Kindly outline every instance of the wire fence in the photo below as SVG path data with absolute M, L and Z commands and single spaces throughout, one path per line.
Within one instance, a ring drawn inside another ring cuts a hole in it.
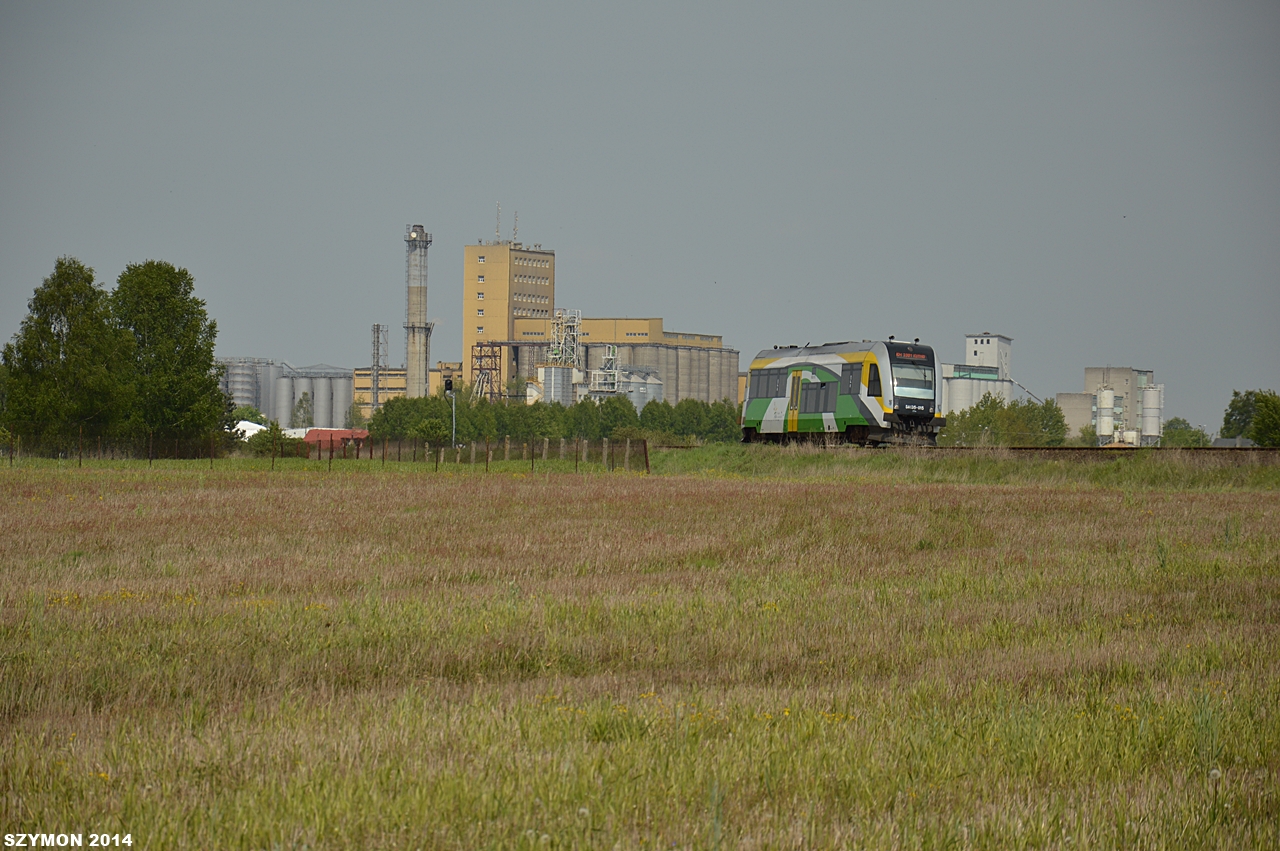
M 526 464 L 531 472 L 547 464 L 557 470 L 603 469 L 607 471 L 650 471 L 648 439 L 597 440 L 573 439 L 488 439 L 446 446 L 415 439 L 333 437 L 323 434 L 311 439 L 288 439 L 272 442 L 269 456 L 245 452 L 242 442 L 229 447 L 217 431 L 206 440 L 195 438 L 155 438 L 154 434 L 143 440 L 111 441 L 101 438 L 79 439 L 68 446 L 64 440 L 55 445 L 46 442 L 24 449 L 21 436 L 9 435 L 3 450 L 6 465 L 12 468 L 26 461 L 45 460 L 72 461 L 78 468 L 106 462 L 135 462 L 152 466 L 158 461 L 207 461 L 212 469 L 218 459 L 269 457 L 272 470 L 288 461 L 320 462 L 325 468 L 357 462 L 384 466 L 410 464 L 437 470 L 463 467 L 488 471 L 500 462 L 504 471 Z

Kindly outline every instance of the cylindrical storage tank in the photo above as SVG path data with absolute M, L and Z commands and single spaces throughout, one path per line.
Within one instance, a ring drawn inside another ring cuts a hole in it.
M 332 425 L 336 428 L 348 428 L 348 416 L 353 398 L 353 380 L 349 377 L 331 379 L 333 400 L 332 405 Z
M 283 377 L 283 367 L 273 363 L 268 363 L 263 368 L 261 375 L 261 385 L 263 394 L 261 411 L 269 417 L 273 416 L 276 406 L 276 390 L 278 378 Z
M 1141 431 L 1143 437 L 1158 437 L 1161 432 L 1161 419 L 1160 390 L 1154 386 L 1147 386 L 1142 392 L 1142 410 Z
M 1110 389 L 1103 389 L 1098 392 L 1097 399 L 1097 433 L 1100 438 L 1106 438 L 1102 442 L 1107 443 L 1111 442 L 1110 438 L 1114 435 L 1114 391 Z
M 270 417 L 283 428 L 289 427 L 293 401 L 293 377 L 282 375 L 274 380 L 273 401 L 273 410 Z
M 327 377 L 318 377 L 313 379 L 313 421 L 315 426 L 321 428 L 328 428 L 332 426 L 332 404 L 333 398 L 331 386 L 331 380 Z
M 313 380 L 309 377 L 299 376 L 294 379 L 293 386 L 293 404 L 291 408 L 296 408 L 298 404 L 302 399 L 304 394 L 311 399 L 314 413 L 314 393 Z M 300 422 L 295 425 L 292 421 L 292 416 L 290 416 L 291 421 L 289 427 L 304 427 L 304 424 Z
M 274 388 L 273 378 L 270 373 L 269 364 L 259 362 L 255 367 L 258 381 L 258 393 L 255 405 L 265 416 L 270 417 L 272 410 L 272 396 Z

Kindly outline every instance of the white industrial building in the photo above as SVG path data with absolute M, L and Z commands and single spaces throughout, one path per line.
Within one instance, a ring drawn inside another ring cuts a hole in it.
M 939 363 L 942 389 L 941 405 L 945 416 L 975 406 L 985 395 L 990 394 L 1007 403 L 1019 397 L 1019 390 L 1026 391 L 1010 375 L 1012 337 L 984 332 L 980 334 L 967 334 L 965 338 L 965 364 Z

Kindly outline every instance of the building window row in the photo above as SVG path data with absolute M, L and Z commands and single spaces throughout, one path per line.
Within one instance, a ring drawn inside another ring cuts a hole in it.
M 516 256 L 513 262 L 519 265 L 526 265 L 545 268 L 549 268 L 549 261 L 544 259 Z M 483 257 L 480 261 L 483 262 Z
M 549 285 L 549 278 L 543 277 L 524 275 L 517 275 L 513 277 L 516 282 L 525 283 L 529 283 L 541 285 Z
M 521 301 L 545 304 L 550 302 L 548 296 L 537 295 L 525 293 L 516 293 L 511 297 L 516 301 Z
M 630 337 L 648 337 L 648 332 L 626 332 L 625 336 Z

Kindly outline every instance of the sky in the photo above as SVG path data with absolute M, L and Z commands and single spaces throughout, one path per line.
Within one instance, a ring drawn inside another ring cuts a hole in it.
M 1166 413 L 1217 429 L 1232 390 L 1280 385 L 1280 3 L 849 3 L 441 4 L 238 2 L 77 3 L 11 0 L 0 5 L 0 341 L 16 334 L 32 292 L 65 254 L 89 264 L 108 289 L 127 264 L 158 258 L 188 268 L 218 327 L 218 354 L 367 366 L 372 323 L 392 325 L 391 348 L 403 358 L 405 224 L 423 224 L 431 234 L 429 294 L 433 361 L 460 359 L 463 245 L 494 236 L 497 202 L 506 239 L 519 212 L 519 240 L 556 250 L 558 304 L 595 316 L 663 316 L 667 329 L 722 335 L 746 368 L 753 353 L 776 344 L 921 337 L 945 361 L 963 361 L 963 335 L 984 330 L 1013 337 L 1012 375 L 1039 397 L 1082 390 L 1086 365 L 1149 368 L 1166 388 Z

